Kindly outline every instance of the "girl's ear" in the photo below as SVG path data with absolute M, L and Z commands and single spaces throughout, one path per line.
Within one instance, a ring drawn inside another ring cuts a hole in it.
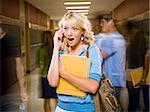
M 82 36 L 84 36 L 85 30 L 82 30 Z
M 82 33 L 81 37 L 81 41 L 84 41 L 84 35 Z

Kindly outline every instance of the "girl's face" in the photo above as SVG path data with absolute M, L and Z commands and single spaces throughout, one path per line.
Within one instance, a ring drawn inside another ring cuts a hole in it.
M 75 26 L 68 23 L 64 24 L 63 28 L 64 36 L 66 37 L 67 41 L 67 42 L 71 48 L 72 47 L 77 46 L 80 42 L 81 44 L 81 38 L 82 34 L 84 34 L 83 30 L 79 28 L 78 28 Z

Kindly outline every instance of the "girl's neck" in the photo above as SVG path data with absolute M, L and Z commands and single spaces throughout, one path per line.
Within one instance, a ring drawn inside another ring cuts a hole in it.
M 81 52 L 85 45 L 81 43 L 75 46 L 71 47 L 70 46 L 69 54 L 73 55 L 77 55 Z

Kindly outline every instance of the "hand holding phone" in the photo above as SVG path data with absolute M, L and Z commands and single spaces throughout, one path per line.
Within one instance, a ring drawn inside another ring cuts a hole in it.
M 54 47 L 56 47 L 60 48 L 62 44 L 64 36 L 63 31 L 61 28 L 60 30 L 56 31 L 54 37 Z
M 64 38 L 64 33 L 62 37 L 58 37 L 58 40 L 62 42 L 63 42 Z

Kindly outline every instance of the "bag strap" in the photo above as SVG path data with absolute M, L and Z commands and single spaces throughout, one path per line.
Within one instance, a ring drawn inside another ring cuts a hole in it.
M 114 90 L 114 88 L 111 81 L 110 80 L 105 74 L 102 74 L 101 81 L 101 82 L 106 83 L 107 83 L 107 86 L 112 87 L 110 88 Z M 103 82 L 106 81 L 108 82 Z
M 86 57 L 89 58 L 89 52 L 90 44 L 88 44 L 88 46 L 86 50 Z

